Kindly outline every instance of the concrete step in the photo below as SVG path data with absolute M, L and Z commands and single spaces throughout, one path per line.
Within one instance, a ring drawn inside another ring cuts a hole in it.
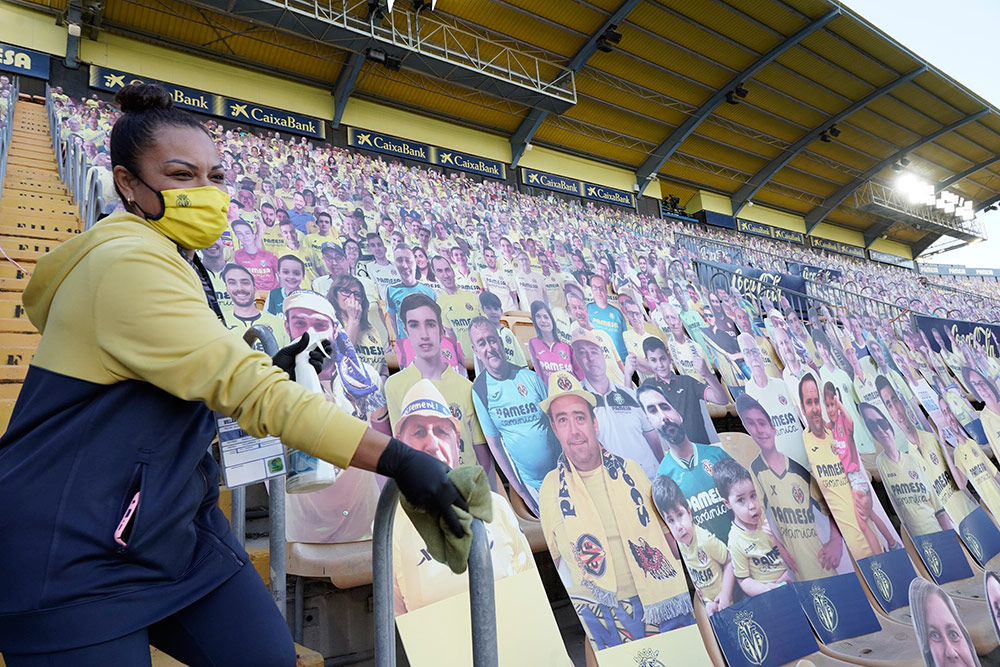
M 68 229 L 75 229 L 81 227 L 78 216 L 63 213 L 57 214 L 32 211 L 21 211 L 10 209 L 5 209 L 0 205 L 0 226 L 15 226 L 20 223 L 51 225 L 57 228 Z
M 22 293 L 28 282 L 28 278 L 20 278 L 22 279 L 12 278 L 8 279 L 4 278 L 0 278 L 0 292 Z
M 47 201 L 30 200 L 12 197 L 10 199 L 4 198 L 0 206 L 0 217 L 7 217 L 23 215 L 34 218 L 43 217 L 79 216 L 79 211 L 67 198 L 59 199 L 54 198 Z
M 0 218 L 10 219 L 15 216 L 24 216 L 31 219 L 46 218 L 79 217 L 79 212 L 76 207 L 66 201 L 51 201 L 46 202 L 36 201 L 15 201 L 12 197 L 10 201 L 4 200 L 0 205 Z
M 20 392 L 23 381 L 19 381 L 15 382 L 0 382 L 0 400 L 16 400 Z M 25 373 L 27 369 L 27 366 L 25 366 Z M 19 367 L 11 367 L 15 369 Z
M 34 262 L 19 262 L 25 271 L 20 270 L 10 262 L 4 261 L 0 257 L 0 278 L 7 278 L 18 279 L 26 277 L 34 271 L 35 266 Z M 3 243 L 0 243 L 1 248 Z
M 15 403 L 15 399 L 0 399 L 0 432 L 5 432 L 9 424 L 10 416 L 13 410 Z M 0 667 L 4 666 L 0 663 Z
M 24 157 L 33 158 L 39 160 L 55 160 L 55 156 L 52 152 L 52 146 L 47 146 L 41 143 L 30 143 L 24 140 L 26 137 L 18 137 L 17 141 L 11 141 L 11 146 L 8 155 L 17 155 Z
M 22 365 L 26 367 L 32 360 L 37 347 L 36 344 L 28 347 L 5 347 L 0 350 L 0 365 L 17 366 Z
M 10 317 L 2 317 L 0 320 L 0 332 L 7 333 L 38 333 L 38 331 L 27 317 L 15 319 Z
M 38 333 L 27 317 L 17 319 L 11 318 L 0 318 L 0 332 L 7 333 Z
M 23 382 L 27 372 L 28 366 L 6 365 L 0 365 L 0 384 L 9 383 L 16 383 L 18 384 Z
M 50 158 L 46 160 L 33 159 L 20 156 L 13 155 L 9 157 L 8 166 L 29 168 L 46 171 L 57 171 L 56 163 L 54 158 Z
M 19 238 L 63 242 L 77 235 L 76 233 L 67 231 L 59 231 L 42 228 L 39 226 L 32 225 L 28 222 L 23 222 L 16 226 L 11 226 L 0 224 L 0 237 Z
M 26 261 L 34 263 L 45 254 L 59 245 L 57 242 L 38 240 L 32 241 L 25 239 L 12 239 L 11 241 L 2 243 L 4 250 L 9 258 L 17 262 Z
M 69 192 L 64 183 L 59 179 L 57 174 L 44 173 L 44 177 L 39 177 L 35 175 L 15 175 L 10 170 L 4 180 L 4 193 L 15 194 L 19 192 L 36 192 L 69 197 Z
M 30 326 L 30 324 L 20 299 L 16 300 L 8 300 L 0 299 L 0 322 L 5 319 L 12 320 L 22 320 Z
M 0 353 L 12 348 L 37 348 L 42 336 L 36 332 L 6 332 L 0 331 Z M 5 379 L 1 375 L 0 380 Z
M 0 227 L 10 229 L 22 229 L 29 232 L 53 232 L 63 234 L 77 234 L 84 231 L 70 220 L 63 216 L 59 216 L 56 220 L 50 222 L 36 218 L 26 218 L 23 220 L 16 220 L 0 221 Z
M 35 192 L 22 190 L 7 192 L 1 201 L 5 204 L 13 203 L 19 205 L 36 205 L 58 207 L 72 207 L 72 199 L 67 195 L 61 197 L 48 192 Z
M 12 137 L 16 137 L 18 141 L 18 144 L 26 143 L 42 145 L 45 145 L 51 148 L 52 144 L 51 135 L 47 132 L 43 135 L 38 134 L 33 131 L 25 131 L 15 128 L 12 132 Z

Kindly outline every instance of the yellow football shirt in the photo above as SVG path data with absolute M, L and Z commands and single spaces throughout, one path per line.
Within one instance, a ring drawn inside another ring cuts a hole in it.
M 993 516 L 1000 516 L 1000 488 L 997 484 L 996 478 L 997 470 L 975 441 L 965 438 L 954 450 L 955 465 L 966 474 L 972 482 L 974 488 Z
M 689 574 L 703 601 L 707 603 L 715 599 L 721 591 L 722 583 L 722 575 L 729 553 L 722 541 L 704 529 L 698 526 L 693 526 L 693 535 L 691 543 L 687 545 L 677 542 L 681 554 L 688 568 Z
M 768 583 L 774 582 L 785 573 L 787 569 L 773 536 L 761 527 L 751 531 L 746 530 L 734 521 L 728 539 L 728 546 L 735 576 L 740 579 L 749 577 L 757 582 Z
M 786 471 L 779 476 L 769 468 L 759 455 L 751 464 L 751 471 L 755 478 L 760 493 L 770 514 L 774 527 L 782 544 L 794 560 L 796 567 L 796 579 L 801 581 L 812 580 L 834 575 L 834 571 L 824 569 L 820 564 L 818 555 L 823 545 L 816 530 L 816 510 L 825 511 L 826 506 L 818 486 L 807 470 L 793 459 L 786 457 Z
M 850 552 L 857 560 L 874 554 L 858 524 L 852 490 L 839 457 L 833 450 L 833 437 L 829 431 L 825 431 L 822 439 L 816 436 L 809 429 L 803 433 L 804 444 L 813 475 L 820 487 Z
M 899 452 L 899 461 L 893 461 L 883 450 L 875 460 L 883 483 L 902 523 L 913 537 L 940 531 L 941 527 L 936 517 L 944 511 L 937 496 L 933 491 L 924 473 L 924 462 L 915 452 Z

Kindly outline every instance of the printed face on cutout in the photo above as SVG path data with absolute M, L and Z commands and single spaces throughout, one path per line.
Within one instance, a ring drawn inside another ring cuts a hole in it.
M 672 445 L 677 445 L 683 442 L 686 436 L 683 426 L 683 420 L 681 415 L 658 390 L 644 390 L 639 395 L 639 401 L 652 426 L 657 429 L 667 442 Z
M 297 261 L 292 260 L 288 260 L 279 263 L 278 277 L 282 287 L 287 290 L 292 290 L 298 288 L 302 281 L 303 277 L 303 272 L 302 265 Z
M 332 338 L 332 332 L 336 329 L 333 321 L 326 315 L 304 308 L 291 308 L 286 314 L 286 328 L 291 340 L 295 340 L 311 329 L 325 338 Z
M 597 419 L 591 412 L 589 404 L 581 397 L 573 395 L 566 395 L 553 400 L 549 407 L 549 416 L 554 433 L 570 463 L 578 470 L 587 471 L 595 469 L 601 464 L 601 453 L 599 444 Z
M 822 402 L 819 393 L 817 383 L 811 375 L 806 375 L 800 383 L 802 406 L 805 415 L 810 428 L 814 433 L 819 433 L 825 430 L 822 411 Z
M 685 506 L 678 506 L 662 513 L 663 518 L 672 535 L 681 543 L 685 545 L 690 545 L 693 538 L 693 522 L 691 513 Z
M 495 328 L 491 326 L 481 325 L 475 325 L 469 328 L 469 333 L 474 354 L 484 365 L 495 377 L 506 364 L 505 353 L 502 342 Z
M 250 274 L 246 270 L 232 269 L 225 274 L 225 281 L 226 289 L 233 301 L 235 305 L 243 307 L 250 305 L 254 300 L 255 294 L 254 283 Z
M 748 433 L 761 450 L 771 451 L 775 449 L 775 439 L 777 432 L 769 416 L 761 409 L 754 408 L 745 410 L 739 415 Z
M 729 497 L 724 499 L 724 503 L 733 511 L 735 518 L 748 527 L 759 527 L 761 516 L 761 507 L 754 484 L 751 479 L 742 479 L 733 484 L 729 491 Z
M 603 351 L 600 347 L 592 343 L 585 341 L 579 341 L 573 345 L 574 354 L 584 373 L 585 377 L 591 382 L 603 379 L 607 374 L 607 363 L 604 356 Z
M 960 665 L 964 667 L 973 667 L 977 664 L 972 656 L 972 652 L 958 622 L 954 617 L 944 600 L 939 595 L 931 594 L 925 598 L 925 618 L 927 638 L 935 667 L 944 667 L 950 665 Z
M 422 358 L 432 360 L 440 356 L 442 333 L 441 326 L 435 313 L 429 306 L 422 306 L 406 311 L 404 328 L 416 354 Z
M 399 430 L 398 437 L 409 446 L 428 454 L 443 462 L 452 468 L 458 463 L 459 437 L 452 421 L 444 418 L 422 415 L 415 415 L 405 419 Z

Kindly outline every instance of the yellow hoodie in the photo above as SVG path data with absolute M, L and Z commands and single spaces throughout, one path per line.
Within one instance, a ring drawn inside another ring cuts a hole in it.
M 267 434 L 280 437 L 285 444 L 346 468 L 368 425 L 297 385 L 264 354 L 252 351 L 238 333 L 226 329 L 208 306 L 198 275 L 178 252 L 173 242 L 130 213 L 114 214 L 42 258 L 23 295 L 27 316 L 43 335 L 32 365 L 54 372 L 105 386 L 128 379 L 146 382 L 184 400 L 200 401 L 221 414 L 234 417 L 245 431 L 259 438 Z

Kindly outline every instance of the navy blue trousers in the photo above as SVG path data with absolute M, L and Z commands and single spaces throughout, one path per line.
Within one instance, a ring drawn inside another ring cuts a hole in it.
M 234 576 L 203 598 L 152 626 L 123 637 L 96 645 L 48 654 L 32 655 L 3 654 L 7 667 L 107 667 L 111 665 L 141 667 L 150 665 L 149 645 L 153 646 L 191 667 L 295 667 L 296 653 L 289 630 L 262 581 L 252 566 L 247 564 Z

